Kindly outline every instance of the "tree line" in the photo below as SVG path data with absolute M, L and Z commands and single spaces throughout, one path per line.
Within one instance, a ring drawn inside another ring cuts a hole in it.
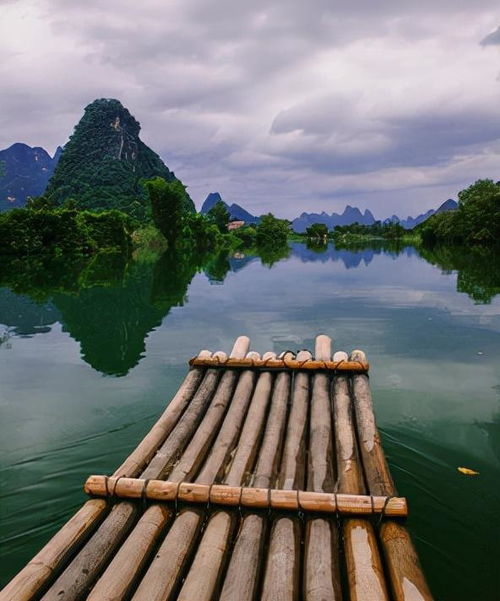
M 205 215 L 194 212 L 186 203 L 186 189 L 178 179 L 168 180 L 158 176 L 144 182 L 146 213 L 148 217 L 139 219 L 119 210 L 89 210 L 76 199 L 67 199 L 61 206 L 48 196 L 30 199 L 25 207 L 0 214 L 0 254 L 24 255 L 51 254 L 55 255 L 70 254 L 90 255 L 103 250 L 129 252 L 133 246 L 134 234 L 153 224 L 164 238 L 170 252 L 195 253 L 250 249 L 267 256 L 271 264 L 274 252 L 281 258 L 287 254 L 290 222 L 275 217 L 270 213 L 261 217 L 260 224 L 244 226 L 229 232 L 230 215 L 223 202 L 219 202 Z

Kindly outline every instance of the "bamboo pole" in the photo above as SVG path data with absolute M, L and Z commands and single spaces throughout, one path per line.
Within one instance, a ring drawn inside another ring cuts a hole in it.
M 297 372 L 294 377 L 292 401 L 285 442 L 278 484 L 278 488 L 287 489 L 303 489 L 305 480 L 305 460 L 304 453 L 307 431 L 310 388 L 310 377 L 308 373 Z M 305 361 L 311 358 L 311 353 L 307 351 L 300 351 L 297 356 L 297 361 Z
M 196 476 L 196 482 L 210 484 L 219 480 L 223 475 L 223 471 L 228 465 L 229 460 L 236 444 L 245 420 L 245 416 L 249 407 L 252 395 L 254 391 L 256 376 L 255 372 L 248 370 L 242 373 L 232 401 L 228 410 L 219 434 L 216 441 L 212 446 L 199 474 Z M 247 353 L 247 357 L 260 358 L 258 353 L 251 351 Z
M 343 529 L 345 554 L 350 595 L 350 601 L 385 601 L 389 600 L 381 559 L 373 526 L 367 520 L 359 519 L 349 519 L 344 522 Z
M 140 582 L 133 596 L 133 601 L 161 601 L 172 598 L 171 593 L 177 589 L 188 560 L 194 552 L 195 547 L 198 542 L 205 512 L 203 509 L 190 508 L 182 510 L 176 517 L 164 540 L 161 544 L 144 576 Z
M 103 518 L 107 505 L 104 500 L 93 499 L 86 502 L 81 508 L 52 538 L 14 578 L 0 592 L 0 600 L 5 601 L 30 601 L 35 598 L 44 586 L 51 578 L 53 571 L 58 570 L 65 562 L 67 557 L 77 546 L 82 544 L 95 529 Z
M 88 592 L 130 530 L 137 518 L 138 510 L 134 504 L 127 502 L 119 502 L 112 510 L 94 534 L 43 596 L 42 601 L 59 601 L 63 594 L 65 601 L 76 601 Z M 204 408 L 211 398 L 218 381 L 220 372 L 208 369 L 191 401 L 151 463 L 141 475 L 145 477 L 160 477 L 164 465 L 172 456 L 176 456 L 185 446 L 198 422 Z M 155 460 L 155 469 L 150 467 Z M 162 462 L 157 458 L 162 456 Z
M 433 598 L 420 565 L 418 557 L 407 529 L 403 525 L 390 520 L 385 520 L 380 529 L 380 537 L 393 595 L 395 601 L 412 601 L 416 599 L 420 601 L 432 601 Z M 359 437 L 362 442 L 362 450 L 366 476 L 370 493 L 390 495 L 396 494 L 395 486 L 389 472 L 376 426 L 370 389 L 367 375 L 356 375 L 353 379 L 353 385 Z M 365 354 L 361 351 L 357 350 L 350 355 L 352 360 L 366 361 Z
M 336 601 L 341 599 L 341 590 L 338 557 L 338 531 L 336 523 L 323 518 L 310 518 L 306 522 L 304 557 L 304 601 Z M 309 455 L 307 489 L 318 492 L 332 492 L 334 487 L 334 469 L 332 464 L 333 452 L 332 429 L 332 419 L 330 403 L 330 384 L 326 374 L 316 374 L 313 379 L 313 388 L 311 404 Z M 331 339 L 324 335 L 316 337 L 315 358 L 326 362 L 331 356 Z
M 292 399 L 278 481 L 280 490 L 270 492 L 268 496 L 270 505 L 275 509 L 293 508 L 298 509 L 302 507 L 303 495 L 299 499 L 299 489 L 303 489 L 305 477 L 305 443 L 308 420 L 310 381 L 309 375 L 305 372 L 296 372 L 293 384 Z M 274 521 L 271 529 L 261 598 L 267 600 L 282 599 L 297 599 L 299 595 L 301 526 L 299 518 L 279 516 Z M 307 361 L 312 357 L 308 351 L 301 351 L 296 358 L 300 361 Z M 276 502 L 277 493 L 283 502 Z
M 243 396 L 245 400 L 249 400 L 253 388 L 254 374 L 248 371 L 240 374 L 232 370 L 227 370 L 223 375 L 216 393 L 201 422 L 188 446 L 170 474 L 170 478 L 174 481 L 190 480 L 198 469 L 218 432 L 218 428 L 233 397 L 239 398 Z M 239 378 L 238 382 L 235 390 L 235 382 Z
M 101 578 L 88 596 L 86 601 L 114 601 L 125 598 L 128 592 L 132 589 L 134 582 L 148 558 L 168 521 L 172 516 L 172 510 L 162 505 L 154 505 L 145 512 L 130 535 L 123 544 L 108 566 L 105 573 L 113 574 L 111 586 L 106 578 Z
M 219 601 L 253 601 L 259 584 L 259 578 L 261 570 L 261 560 L 265 531 L 265 518 L 260 514 L 250 513 L 244 515 L 240 523 L 234 546 L 232 550 Z
M 232 531 L 232 514 L 225 512 L 220 512 L 210 519 L 194 561 L 179 595 L 179 600 L 189 600 L 195 598 L 199 601 L 209 601 L 214 593 L 216 583 L 218 582 L 222 566 L 222 562 L 229 549 L 229 541 L 226 534 Z M 277 378 L 271 404 L 270 421 L 274 409 L 279 408 L 276 412 L 278 422 L 273 420 L 273 426 L 277 426 L 276 432 L 281 430 L 279 421 L 281 414 L 279 409 L 288 396 L 286 388 L 286 381 L 290 379 L 288 374 L 280 374 Z M 204 558 L 207 554 L 206 549 L 214 545 L 215 541 L 224 551 L 224 556 L 213 554 L 211 561 L 207 562 Z M 213 586 L 205 588 L 202 595 L 199 584 L 199 571 L 202 567 L 208 575 L 208 582 Z M 275 434 L 274 428 L 267 428 L 264 437 L 264 442 L 268 442 L 271 449 L 272 441 Z M 260 469 L 267 475 L 273 468 L 273 462 L 264 462 Z M 218 523 L 213 524 L 216 518 Z
M 113 475 L 117 477 L 124 476 L 129 476 L 141 472 L 152 458 L 160 446 L 168 436 L 193 397 L 199 387 L 205 372 L 201 369 L 192 369 L 187 375 L 184 381 L 168 405 L 164 412 L 137 447 L 118 469 L 116 469 Z M 204 359 L 211 358 L 212 354 L 209 350 L 202 350 L 198 355 L 198 359 Z
M 273 521 L 271 529 L 261 597 L 261 601 L 289 601 L 299 599 L 300 557 L 300 522 L 299 518 L 279 517 Z
M 40 595 L 56 574 L 60 573 L 67 562 L 88 539 L 102 521 L 106 513 L 106 504 L 99 500 L 89 500 L 77 512 L 48 542 L 18 574 L 0 592 L 0 601 L 29 601 Z M 147 463 L 158 446 L 167 435 L 194 394 L 204 374 L 203 367 L 196 367 L 189 372 L 173 398 L 160 418 L 153 427 L 151 431 L 119 468 L 115 471 L 115 475 L 137 476 L 143 467 Z M 203 359 L 210 356 L 209 351 L 201 351 L 199 357 Z M 122 517 L 121 524 L 128 523 L 127 515 Z
M 262 514 L 249 513 L 245 515 L 241 521 L 225 577 L 219 601 L 250 601 L 255 598 L 262 568 L 260 560 L 266 531 L 266 522 Z M 279 377 L 286 374 L 279 374 L 275 380 L 272 393 L 271 406 L 264 430 L 264 434 L 259 451 L 260 456 L 256 463 L 253 486 L 258 482 L 267 488 L 275 478 L 281 437 L 284 430 L 286 417 L 286 403 L 289 393 L 289 378 Z M 254 463 L 264 421 L 267 403 L 255 398 L 249 411 L 238 447 L 242 454 L 237 453 L 225 482 L 229 485 L 237 485 L 245 480 Z M 269 397 L 269 389 L 268 385 L 270 374 L 262 372 L 257 383 L 256 392 L 263 377 L 264 387 Z M 242 493 L 242 502 L 245 498 Z
M 234 515 L 226 511 L 219 511 L 211 515 L 190 569 L 178 597 L 179 601 L 183 599 L 189 600 L 210 601 L 220 580 L 221 570 L 228 553 L 231 535 L 235 524 Z M 246 370 L 242 374 L 227 415 L 218 437 L 208 458 L 201 472 L 196 479 L 198 491 L 203 487 L 207 489 L 207 500 L 210 500 L 211 485 L 217 476 L 223 469 L 227 458 L 235 444 L 254 388 L 255 380 L 255 373 L 250 370 Z M 219 501 L 229 501 L 227 494 L 219 494 Z M 251 357 L 260 358 L 256 353 L 248 353 Z M 204 574 L 203 581 L 199 577 L 200 572 Z M 233 494 L 232 506 L 236 504 Z M 225 489 L 231 487 L 217 487 Z
M 389 519 L 384 521 L 380 529 L 380 536 L 387 568 L 395 601 L 431 601 L 433 597 L 430 591 L 420 565 L 419 559 L 408 531 L 403 525 Z
M 111 491 L 115 497 L 127 499 L 147 499 L 152 501 L 169 502 L 179 501 L 187 503 L 214 504 L 223 506 L 283 510 L 324 513 L 337 513 L 343 515 L 373 515 L 382 514 L 394 517 L 406 517 L 408 512 L 406 499 L 401 497 L 372 496 L 357 494 L 328 493 L 305 491 L 299 489 L 283 488 L 278 489 L 230 486 L 223 484 L 203 484 L 197 479 L 197 483 L 129 478 L 117 478 L 100 475 L 91 475 L 83 487 L 87 494 L 98 496 L 111 496 Z M 301 461 L 300 454 L 304 454 L 304 446 L 297 456 L 297 466 Z
M 226 511 L 222 511 L 214 513 L 210 518 L 189 572 L 178 596 L 176 601 L 211 601 L 221 577 L 221 568 L 228 555 L 231 536 L 235 523 L 234 515 Z
M 198 537 L 204 512 L 189 509 L 183 512 L 177 517 L 158 550 L 151 564 L 139 585 L 133 598 L 136 601 L 144 600 L 151 601 L 168 598 L 174 589 L 178 587 L 185 565 L 194 548 L 194 542 Z M 212 448 L 217 450 L 220 445 L 226 445 L 226 451 L 230 448 L 236 439 L 240 426 L 238 415 L 245 413 L 254 384 L 254 375 L 250 372 L 242 372 L 237 387 L 222 426 Z M 226 452 L 222 453 L 209 454 L 204 467 L 204 480 L 210 472 L 213 477 L 220 471 L 222 466 L 217 463 L 226 461 Z M 199 484 L 190 484 L 189 488 L 195 491 Z M 232 353 L 239 353 L 246 349 L 233 349 Z M 171 560 L 175 552 L 175 561 Z M 190 494 L 188 489 L 185 494 Z
M 362 459 L 369 490 L 372 494 L 377 495 L 381 494 L 392 495 L 396 494 L 395 487 L 381 446 L 380 437 L 375 421 L 371 392 L 367 375 L 363 374 L 355 374 L 353 378 L 353 393 L 358 435 Z M 351 356 L 351 360 L 366 360 L 365 353 L 356 349 Z
M 263 429 L 272 389 L 274 376 L 267 372 L 262 372 L 258 378 L 254 393 L 233 458 L 228 469 L 224 480 L 226 484 L 233 486 L 237 486 L 248 481 L 251 475 L 255 461 L 260 439 L 258 435 Z
M 352 404 L 348 377 L 341 375 L 334 377 L 333 390 L 333 402 L 337 465 L 337 489 L 345 493 L 356 494 L 363 492 L 364 488 L 362 469 L 359 461 Z M 347 353 L 340 351 L 335 353 L 334 360 L 342 360 L 347 359 Z
M 143 472 L 144 478 L 164 477 L 172 468 L 183 452 L 202 419 L 215 394 L 224 395 L 233 382 L 230 373 L 221 375 L 216 369 L 208 369 L 198 391 L 175 427 Z M 217 356 L 226 357 L 225 353 L 218 352 Z
M 317 358 L 301 361 L 293 358 L 261 359 L 248 358 L 238 359 L 229 358 L 225 361 L 221 360 L 215 356 L 210 358 L 201 358 L 197 357 L 190 360 L 189 363 L 192 366 L 217 367 L 230 368 L 281 370 L 294 371 L 316 371 L 320 370 L 351 373 L 366 373 L 369 369 L 369 364 L 365 361 L 344 360 L 340 361 L 331 360 L 330 358 L 322 360 Z
M 114 558 L 113 563 L 108 566 L 96 583 L 92 591 L 92 597 L 96 599 L 103 598 L 115 601 L 119 601 L 125 597 L 131 583 L 137 579 L 143 564 L 128 562 L 129 541 L 145 539 L 148 535 L 147 531 L 149 523 L 154 522 L 156 530 L 161 529 L 157 524 L 159 512 L 162 506 L 152 505 L 147 509 L 123 546 L 119 549 Z M 213 407 L 230 393 L 237 375 L 233 372 L 226 372 L 222 377 L 210 403 L 209 407 Z M 199 426 L 206 404 L 196 408 L 196 414 L 188 419 L 184 429 L 191 433 Z M 230 354 L 236 357 L 245 355 L 248 349 L 249 341 L 248 337 L 238 337 Z M 162 476 L 166 471 L 163 463 L 156 465 L 155 461 L 155 468 Z M 191 409 L 195 401 L 196 395 L 181 419 L 179 425 Z M 118 564 L 127 565 L 126 569 L 117 572 L 113 567 Z M 150 464 L 143 474 L 144 479 L 150 477 Z M 188 447 L 199 444 L 194 435 Z M 161 458 L 168 463 L 170 455 L 164 453 Z M 186 448 L 185 442 L 180 448 Z M 158 452 L 152 462 L 159 456 Z M 217 370 L 209 370 L 207 373 Z M 169 447 L 169 453 L 173 450 Z M 148 557 L 143 560 L 147 561 Z
M 369 521 L 358 519 L 346 519 L 342 525 L 348 583 L 351 601 L 363 601 L 368 598 L 374 601 L 387 601 L 387 590 L 374 528 Z M 338 490 L 342 493 L 355 494 L 364 493 L 365 489 L 354 422 L 353 404 L 346 376 L 337 376 L 334 380 L 333 398 L 334 406 L 338 477 Z M 342 353 L 337 353 L 340 359 L 346 358 L 348 354 Z
M 290 374 L 282 372 L 276 375 L 270 410 L 263 439 L 261 446 L 256 468 L 256 474 L 253 480 L 252 486 L 257 487 L 264 487 L 268 488 L 273 483 L 277 476 L 278 465 L 280 454 L 280 450 L 286 425 L 287 408 L 290 389 Z

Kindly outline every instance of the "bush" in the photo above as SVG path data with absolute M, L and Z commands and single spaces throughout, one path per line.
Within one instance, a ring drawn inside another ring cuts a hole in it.
M 256 229 L 256 242 L 259 247 L 278 247 L 286 245 L 290 229 L 290 222 L 286 220 L 276 218 L 273 214 L 270 213 L 266 215 L 263 215 L 261 221 Z
M 131 242 L 130 233 L 133 223 L 127 215 L 114 210 L 100 213 L 80 212 L 73 209 L 58 208 L 44 210 L 16 209 L 0 215 L 0 254 L 21 255 L 35 255 L 50 254 L 55 255 L 80 253 L 86 254 L 105 249 L 128 250 Z

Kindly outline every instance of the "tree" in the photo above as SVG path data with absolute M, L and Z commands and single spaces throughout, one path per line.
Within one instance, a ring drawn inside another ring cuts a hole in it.
M 208 211 L 207 216 L 209 220 L 216 224 L 222 234 L 227 232 L 227 226 L 230 218 L 230 214 L 225 205 L 223 201 L 220 200 Z
M 150 200 L 153 219 L 155 224 L 167 240 L 170 247 L 174 248 L 178 239 L 182 233 L 183 223 L 183 218 L 185 211 L 185 188 L 181 182 L 177 180 L 168 182 L 164 179 L 160 177 L 156 177 L 144 183 Z
M 461 221 L 465 236 L 465 242 L 475 244 L 489 244 L 498 243 L 500 239 L 500 185 L 490 180 L 486 179 L 477 181 L 472 185 L 458 194 L 459 204 L 457 214 L 457 218 Z
M 316 223 L 309 226 L 306 230 L 306 236 L 309 238 L 313 238 L 327 241 L 326 240 L 328 236 L 328 227 L 324 224 L 320 223 Z
M 457 210 L 436 214 L 414 229 L 421 234 L 423 242 L 430 245 L 441 242 L 463 244 L 477 246 L 492 247 L 499 244 L 500 240 L 500 182 L 495 183 L 491 180 L 478 180 L 468 188 L 459 193 L 459 204 Z
M 260 224 L 256 228 L 257 233 L 256 238 L 257 245 L 261 247 L 279 247 L 286 246 L 289 232 L 290 230 L 290 221 L 276 218 L 272 213 L 262 216 Z

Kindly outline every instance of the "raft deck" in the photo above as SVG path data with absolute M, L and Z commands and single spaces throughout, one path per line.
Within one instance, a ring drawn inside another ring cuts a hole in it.
M 168 407 L 137 448 L 111 476 L 89 476 L 84 488 L 92 497 L 0 593 L 0 601 L 79 601 L 83 599 L 105 601 L 206 601 L 303 600 L 310 601 L 428 601 L 432 599 L 411 540 L 401 518 L 407 515 L 406 499 L 398 496 L 382 450 L 373 412 L 366 357 L 362 351 L 332 353 L 330 338 L 317 336 L 314 358 L 310 352 L 260 355 L 249 350 L 249 338 L 239 336 L 230 353 L 202 351 L 190 363 L 190 370 Z

